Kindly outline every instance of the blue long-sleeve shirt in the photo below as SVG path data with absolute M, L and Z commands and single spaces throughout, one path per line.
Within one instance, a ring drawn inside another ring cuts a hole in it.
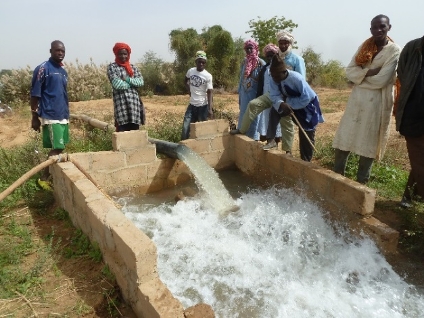
M 278 111 L 280 105 L 283 101 L 284 103 L 283 94 L 286 98 L 285 102 L 290 105 L 291 108 L 296 109 L 301 109 L 306 107 L 317 95 L 312 89 L 301 74 L 295 71 L 286 70 L 288 71 L 288 75 L 286 79 L 280 82 L 281 86 L 281 92 L 278 84 L 272 78 L 269 83 L 270 91 L 270 97 L 273 103 L 273 107 Z
M 288 69 L 300 73 L 305 79 L 306 77 L 306 68 L 304 60 L 302 57 L 292 52 L 291 52 L 285 56 L 284 60 L 286 64 Z

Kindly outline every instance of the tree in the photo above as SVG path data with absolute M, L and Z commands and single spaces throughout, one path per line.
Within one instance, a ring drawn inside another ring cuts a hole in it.
M 341 62 L 336 60 L 330 60 L 323 66 L 320 78 L 320 85 L 327 87 L 336 88 L 346 88 L 348 81 L 346 77 L 345 69 Z
M 302 56 L 305 62 L 306 70 L 306 74 L 307 80 L 309 84 L 316 84 L 316 80 L 320 77 L 322 66 L 323 68 L 323 62 L 321 56 L 321 54 L 317 53 L 313 50 L 311 46 L 308 46 L 307 48 L 302 51 Z
M 279 17 L 275 16 L 268 20 L 261 20 L 259 16 L 257 21 L 252 19 L 248 22 L 250 29 L 249 31 L 246 31 L 246 33 L 251 33 L 254 40 L 258 42 L 261 53 L 263 49 L 268 43 L 272 43 L 276 44 L 276 33 L 282 30 L 285 30 L 291 33 L 293 29 L 299 26 L 291 20 L 287 20 L 283 17 Z M 294 44 L 293 48 L 297 48 Z
M 339 61 L 335 60 L 331 60 L 326 63 L 323 62 L 320 53 L 316 53 L 310 46 L 302 51 L 302 56 L 305 62 L 307 73 L 307 80 L 309 84 L 313 85 L 317 85 L 326 87 L 337 88 L 343 88 L 347 86 L 347 81 L 345 73 L 345 69 Z
M 194 55 L 197 50 L 204 50 L 207 54 L 207 64 L 206 68 L 213 76 L 214 87 L 222 87 L 226 89 L 232 88 L 236 85 L 239 71 L 239 66 L 244 54 L 242 46 L 240 52 L 240 46 L 238 40 L 234 41 L 230 33 L 218 25 L 207 28 L 203 28 L 201 34 L 198 34 L 196 30 L 192 29 L 183 30 L 181 29 L 171 31 L 170 36 L 171 43 L 170 46 L 171 50 L 175 52 L 176 56 L 175 65 L 175 83 L 174 88 L 181 93 L 185 92 L 184 81 L 184 77 L 188 69 L 195 66 L 194 61 L 195 57 Z
M 182 29 L 172 30 L 170 34 L 170 49 L 175 52 L 176 57 L 175 62 L 175 76 L 172 80 L 171 86 L 173 86 L 175 90 L 181 93 L 185 92 L 186 89 L 184 83 L 185 74 L 190 67 L 193 67 L 194 57 L 194 53 L 199 50 L 203 49 L 202 41 L 199 35 L 195 29 L 190 28 L 185 30 Z
M 141 62 L 141 68 L 140 70 L 144 79 L 144 85 L 142 89 L 145 93 L 149 94 L 153 94 L 155 92 L 159 92 L 163 91 L 164 87 L 164 81 L 163 76 L 162 69 L 164 62 L 161 58 L 159 58 L 155 52 L 151 51 L 147 51 L 144 55 Z
M 231 33 L 223 29 L 219 26 L 215 26 L 203 29 L 201 36 L 204 41 L 208 58 L 207 67 L 208 70 L 213 76 L 214 87 L 231 87 L 233 74 L 231 72 L 231 67 L 234 62 L 233 58 L 235 49 L 234 42 L 232 38 Z

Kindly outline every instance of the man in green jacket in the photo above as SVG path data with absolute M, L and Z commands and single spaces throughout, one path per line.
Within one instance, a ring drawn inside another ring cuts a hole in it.
M 423 60 L 424 42 L 424 37 L 410 41 L 406 44 L 401 53 L 399 60 L 397 72 L 400 83 L 400 91 L 396 111 L 396 128 L 401 135 L 405 136 L 411 168 L 410 173 L 404 194 L 401 202 L 401 206 L 407 208 L 411 206 L 411 199 L 424 199 L 424 64 Z

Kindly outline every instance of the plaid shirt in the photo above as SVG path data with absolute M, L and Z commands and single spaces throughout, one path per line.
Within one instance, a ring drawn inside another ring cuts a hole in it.
M 113 91 L 114 112 L 115 120 L 119 126 L 130 123 L 138 124 L 142 124 L 141 116 L 142 112 L 142 108 L 137 88 L 143 85 L 144 83 L 141 73 L 132 63 L 131 66 L 134 72 L 134 77 L 129 78 L 129 83 L 121 79 L 124 75 L 128 77 L 128 75 L 124 67 L 119 65 L 114 62 L 108 65 L 107 71 L 108 77 L 112 85 Z

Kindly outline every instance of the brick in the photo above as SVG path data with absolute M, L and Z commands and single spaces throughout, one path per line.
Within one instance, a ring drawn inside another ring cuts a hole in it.
M 300 180 L 303 180 L 303 174 L 302 176 L 303 169 L 305 162 L 300 159 L 289 156 L 283 156 L 282 154 L 281 158 L 282 166 L 282 171 L 279 173 L 282 175 L 293 182 L 296 182 Z
M 99 152 L 91 153 L 91 170 L 93 171 L 106 170 L 117 169 L 121 167 L 125 166 L 125 154 L 121 152 L 105 151 Z
M 174 298 L 170 291 L 166 287 L 160 279 L 157 279 L 144 284 L 140 284 L 138 290 L 137 297 L 138 301 L 135 307 L 135 311 L 141 314 L 140 317 L 163 318 L 185 318 L 184 313 L 184 309 L 182 305 L 178 300 Z
M 202 137 L 213 136 L 218 134 L 217 124 L 214 120 L 210 120 L 210 121 L 199 122 L 190 124 L 190 138 L 193 139 L 201 138 Z
M 133 167 L 129 167 L 116 170 L 111 173 L 111 180 L 115 186 L 124 185 L 129 185 L 129 186 L 145 184 L 147 181 L 147 166 L 135 166 Z
M 150 163 L 156 160 L 157 160 L 156 153 L 156 149 L 155 145 L 151 144 L 153 145 L 147 145 L 143 148 L 142 148 L 135 150 L 128 150 L 125 152 L 126 156 L 126 165 L 129 166 Z
M 217 119 L 215 121 L 217 125 L 217 132 L 220 134 L 229 134 L 229 124 L 228 120 L 224 119 Z
M 308 163 L 310 164 L 305 165 L 303 169 L 303 177 L 304 185 L 306 185 L 310 191 L 312 191 L 316 193 L 322 197 L 328 197 L 328 190 L 330 185 L 333 180 L 334 172 L 324 168 L 312 163 Z
M 329 191 L 329 199 L 335 199 L 339 205 L 351 211 L 365 216 L 372 214 L 374 210 L 375 198 L 376 191 L 340 175 L 335 177 L 330 184 Z
M 89 171 L 91 168 L 90 161 L 91 163 L 91 153 L 78 153 L 74 154 L 71 154 L 70 157 L 72 162 L 75 161 L 76 161 L 78 165 L 80 165 L 84 170 Z
M 276 173 L 280 173 L 282 170 L 282 156 L 281 152 L 277 151 L 269 150 L 271 151 L 265 151 L 265 164 L 266 166 L 271 172 Z
M 201 156 L 206 162 L 209 166 L 213 167 L 217 166 L 221 158 L 222 154 L 221 152 L 217 151 L 213 152 L 210 152 L 202 154 L 202 156 Z
M 397 252 L 397 248 L 399 237 L 399 232 L 391 228 L 387 225 L 381 222 L 377 219 L 373 217 L 368 218 L 361 219 L 361 224 L 365 230 L 365 232 L 371 236 L 377 244 L 384 254 L 389 254 Z
M 211 146 L 211 151 L 219 151 L 230 148 L 232 146 L 233 140 L 233 139 L 231 135 L 228 135 L 224 136 L 217 136 L 212 139 L 210 144 Z
M 158 277 L 157 268 L 157 250 L 155 244 L 140 230 L 131 222 L 129 220 L 119 226 L 113 225 L 110 228 L 116 244 L 116 250 L 125 265 L 125 267 L 137 274 L 138 282 L 140 283 L 147 282 Z
M 134 131 L 116 132 L 112 134 L 112 145 L 114 151 L 123 151 L 131 149 L 141 148 L 149 144 L 147 131 L 143 130 Z
M 209 139 L 189 139 L 181 142 L 182 145 L 186 146 L 194 151 L 194 152 L 199 153 L 209 152 L 210 150 L 210 146 L 211 140 Z

